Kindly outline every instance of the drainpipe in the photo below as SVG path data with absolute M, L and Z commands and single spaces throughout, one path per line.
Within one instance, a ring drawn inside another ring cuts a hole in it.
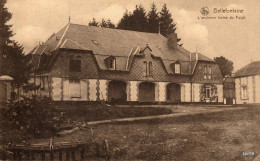
M 191 84 L 190 89 L 191 87 L 190 92 L 190 96 L 191 100 L 189 101 L 193 102 L 193 96 L 192 83 L 192 75 L 190 77 L 190 86 Z M 190 54 L 190 58 L 189 71 L 191 75 L 192 73 L 191 72 L 192 68 L 191 70 L 191 52 Z
M 193 94 L 192 85 L 193 85 L 191 81 L 190 85 L 191 83 L 191 91 L 190 89 L 191 93 L 190 91 L 191 102 L 193 102 Z

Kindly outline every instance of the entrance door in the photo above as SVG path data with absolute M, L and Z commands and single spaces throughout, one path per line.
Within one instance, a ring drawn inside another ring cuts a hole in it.
M 140 82 L 139 89 L 139 101 L 142 102 L 154 102 L 155 100 L 155 85 L 153 83 L 147 82 L 142 82 L 141 84 Z
M 127 100 L 126 87 L 126 83 L 122 81 L 110 81 L 108 85 L 108 101 L 113 102 L 125 102 Z
M 167 85 L 167 101 L 170 102 L 180 102 L 181 100 L 181 89 L 179 84 L 173 83 L 171 83 Z

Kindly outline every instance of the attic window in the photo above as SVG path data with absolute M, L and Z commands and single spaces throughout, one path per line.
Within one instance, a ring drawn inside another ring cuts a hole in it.
M 92 42 L 96 45 L 98 45 L 98 42 L 96 40 L 92 40 Z
M 180 74 L 181 72 L 181 66 L 179 62 L 176 62 L 171 64 L 171 68 L 172 72 L 176 74 Z
M 116 59 L 114 57 L 110 57 L 112 58 L 107 59 L 107 65 L 109 70 L 115 70 L 116 68 Z
M 175 73 L 180 74 L 180 63 L 175 63 Z

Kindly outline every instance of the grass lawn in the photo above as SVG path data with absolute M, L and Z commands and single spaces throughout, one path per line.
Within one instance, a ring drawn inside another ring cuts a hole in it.
M 65 141 L 82 140 L 90 140 L 92 137 L 95 140 L 100 140 L 107 139 L 109 143 L 110 149 L 112 156 L 112 160 L 172 160 L 183 161 L 188 160 L 192 161 L 199 160 L 208 160 L 212 161 L 217 160 L 251 160 L 260 153 L 260 107 L 250 107 L 246 109 L 234 111 L 226 111 L 209 114 L 201 114 L 192 116 L 142 121 L 126 123 L 119 123 L 98 125 L 91 127 L 93 131 L 89 128 L 84 128 L 71 134 L 53 139 L 57 142 Z M 243 152 L 254 152 L 254 156 L 243 156 Z M 34 140 L 33 143 L 43 142 L 46 140 Z
M 84 121 L 86 122 L 91 121 L 104 120 L 122 118 L 137 117 L 146 116 L 150 116 L 168 114 L 172 113 L 172 110 L 168 108 L 160 107 L 120 107 L 113 105 L 85 105 L 84 103 L 78 102 L 76 103 L 58 104 L 59 107 L 62 107 L 61 111 L 65 112 L 64 114 L 65 118 L 69 119 L 73 121 Z

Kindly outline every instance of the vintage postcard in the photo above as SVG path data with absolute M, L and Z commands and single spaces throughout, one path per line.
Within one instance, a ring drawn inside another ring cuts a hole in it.
M 142 0 L 25 0 L 0 0 L 0 160 L 123 160 L 216 161 L 241 160 L 260 161 L 260 156 L 260 33 L 259 0 L 195 0 Z

